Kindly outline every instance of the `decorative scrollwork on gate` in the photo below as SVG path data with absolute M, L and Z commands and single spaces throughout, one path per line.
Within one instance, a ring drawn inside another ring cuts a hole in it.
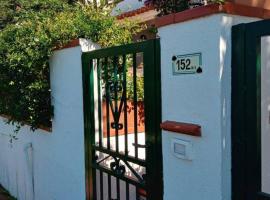
M 110 163 L 110 168 L 114 173 L 118 175 L 123 176 L 125 175 L 126 170 L 125 166 L 120 164 L 120 159 L 118 159 L 115 157 L 112 158 L 116 161 Z
M 144 184 L 146 181 L 146 174 L 144 174 L 140 175 L 134 168 L 134 166 L 127 161 L 123 160 L 120 158 L 113 156 L 109 155 L 105 156 L 105 155 L 101 153 L 99 157 L 97 155 L 96 158 L 100 158 L 98 159 L 100 160 L 96 159 L 96 164 L 100 165 L 100 166 L 110 170 L 116 175 L 122 177 L 127 176 L 125 177 L 129 177 L 130 176 L 125 173 L 127 173 L 127 169 L 134 175 L 139 183 Z
M 107 94 L 109 98 L 109 102 L 111 110 L 113 114 L 113 122 L 111 122 L 111 128 L 117 130 L 122 130 L 123 128 L 123 124 L 121 123 L 119 123 L 119 121 L 122 111 L 124 103 L 126 100 L 125 94 L 125 90 L 126 86 L 125 86 L 123 81 L 119 79 L 120 80 L 113 80 L 108 81 L 109 94 Z M 119 105 L 119 101 L 120 99 L 120 103 Z M 113 103 L 114 100 L 114 105 Z

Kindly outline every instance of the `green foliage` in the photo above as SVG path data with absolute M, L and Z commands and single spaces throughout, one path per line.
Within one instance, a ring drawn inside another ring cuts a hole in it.
M 13 5 L 13 3 L 9 0 L 0 0 L 0 29 L 4 28 L 5 24 L 10 23 L 12 21 L 14 13 L 15 13 L 15 5 Z
M 95 9 L 91 6 L 87 6 L 69 1 L 59 0 L 18 0 L 16 3 L 16 9 L 10 12 L 14 14 L 2 21 L 9 22 L 1 25 L 3 28 L 0 33 L 0 114 L 11 116 L 9 122 L 18 122 L 22 125 L 24 123 L 30 124 L 33 130 L 41 126 L 50 126 L 50 122 L 53 115 L 53 109 L 51 105 L 49 73 L 49 59 L 56 47 L 60 47 L 77 38 L 86 38 L 98 43 L 104 47 L 131 42 L 132 35 L 141 30 L 140 27 L 136 22 L 124 21 L 119 22 L 115 18 L 110 16 L 110 11 Z
M 162 16 L 174 13 L 183 11 L 195 6 L 201 6 L 205 4 L 201 3 L 193 3 L 192 0 L 146 0 L 145 3 L 147 5 L 153 5 L 159 12 L 159 16 Z M 221 4 L 225 2 L 225 0 L 208 0 L 208 3 L 217 3 Z
M 211 3 L 215 3 L 222 4 L 226 1 L 224 0 L 210 0 Z
M 179 12 L 185 10 L 189 8 L 189 1 L 187 0 L 146 0 L 145 3 L 148 4 L 154 5 L 158 12 L 159 11 L 159 16 L 167 15 L 172 13 Z
M 140 101 L 144 101 L 144 77 L 137 76 L 136 86 L 137 90 L 137 100 Z M 128 73 L 127 76 L 127 99 L 129 100 L 133 100 L 134 98 L 134 88 L 133 75 L 132 75 Z

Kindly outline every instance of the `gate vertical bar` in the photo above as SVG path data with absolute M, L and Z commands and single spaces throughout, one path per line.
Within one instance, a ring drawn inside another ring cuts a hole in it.
M 103 146 L 103 142 L 102 137 L 103 139 L 102 124 L 102 102 L 101 89 L 100 84 L 101 86 L 101 76 L 102 64 L 102 60 L 101 62 L 99 58 L 97 61 L 97 69 L 98 91 L 98 111 L 99 129 L 99 147 L 101 147 Z M 99 176 L 100 182 L 100 199 L 103 200 L 103 173 L 100 169 L 99 171 L 100 177 Z
M 136 186 L 136 200 L 140 200 L 139 193 L 138 186 Z
M 247 138 L 247 155 L 254 159 L 252 159 L 252 163 L 249 159 L 248 161 L 247 170 L 247 189 L 248 193 L 247 196 L 247 200 L 252 200 L 257 198 L 257 192 L 261 190 L 260 186 L 261 184 L 260 180 L 261 172 L 260 161 L 259 156 L 260 158 L 259 151 L 260 153 L 259 144 L 260 142 L 258 137 L 261 133 L 260 132 L 260 122 L 258 125 L 258 118 L 260 118 L 257 108 L 258 104 L 257 103 L 259 95 L 257 85 L 258 87 L 258 74 L 257 76 L 258 71 L 256 67 L 257 65 L 257 61 L 256 57 L 257 53 L 257 45 L 258 39 L 256 36 L 256 27 L 253 29 L 248 30 L 250 31 L 246 31 L 246 42 L 245 40 L 246 46 L 245 50 L 246 60 L 246 87 L 248 88 L 246 92 L 247 101 L 247 105 L 246 109 L 247 113 L 246 117 L 247 123 L 246 122 L 247 130 L 246 136 Z
M 105 94 L 106 98 L 106 114 L 107 130 L 107 149 L 110 150 L 110 109 L 109 104 L 110 100 L 109 89 L 110 85 L 109 84 L 109 74 L 108 67 L 109 69 L 108 62 L 108 57 L 106 57 L 105 60 L 105 75 L 106 83 L 105 88 L 106 86 L 106 93 L 105 91 L 106 95 Z
M 92 163 L 95 157 L 95 151 L 92 147 L 95 143 L 95 136 L 94 132 L 95 128 L 94 117 L 94 70 L 93 59 L 88 59 L 87 55 L 82 54 L 83 72 L 83 82 L 84 96 L 83 94 L 84 100 L 84 117 L 85 139 L 85 147 L 86 155 L 85 153 L 86 179 L 86 196 L 87 200 L 96 200 L 96 170 L 92 167 Z
M 91 141 L 90 137 L 91 133 L 91 122 L 90 124 L 91 118 L 91 103 L 89 106 L 90 93 L 91 91 L 89 85 L 90 87 L 90 71 L 91 65 L 89 61 L 85 55 L 83 55 L 82 58 L 82 65 L 83 77 L 82 75 L 83 83 L 83 88 L 84 92 L 83 95 L 84 101 L 83 105 L 84 109 L 84 124 L 85 144 L 85 169 L 86 169 L 85 173 L 86 177 L 85 181 L 86 191 L 86 199 L 88 200 L 93 199 L 93 195 L 92 197 L 93 192 L 92 173 L 92 172 L 90 165 L 92 152 L 91 154 Z
M 232 114 L 232 180 L 232 200 L 247 199 L 244 191 L 245 191 L 247 187 L 247 183 L 245 179 L 247 172 L 246 167 L 245 158 L 246 153 L 245 138 L 245 131 L 240 131 L 246 129 L 245 121 L 246 111 L 246 104 L 245 100 L 246 92 L 246 80 L 245 76 L 246 72 L 245 65 L 245 52 L 242 50 L 245 49 L 245 30 L 246 28 L 244 24 L 236 26 L 232 27 L 232 45 L 233 43 L 232 52 Z M 241 91 L 241 94 L 238 92 Z
M 159 39 L 157 40 L 152 40 L 153 44 L 154 54 L 153 58 L 154 58 L 154 74 L 155 90 L 154 88 L 155 94 L 155 104 L 154 108 L 158 111 L 155 114 L 155 123 L 154 127 L 155 133 L 155 146 L 154 144 L 155 150 L 155 165 L 156 169 L 155 174 L 155 181 L 153 181 L 157 184 L 155 186 L 156 194 L 155 199 L 157 200 L 161 200 L 163 196 L 163 179 L 162 179 L 158 177 L 163 177 L 163 168 L 162 161 L 160 161 L 160 157 L 162 160 L 162 136 L 160 127 L 160 123 L 162 122 L 162 104 L 161 83 L 161 60 L 160 41 Z
M 99 173 L 100 171 L 100 199 L 103 200 L 103 173 L 100 169 Z
M 119 178 L 116 178 L 117 184 L 116 188 L 117 186 L 117 200 L 120 200 L 120 182 Z
M 109 200 L 111 200 L 111 175 L 108 174 L 108 196 Z
M 163 193 L 163 184 L 162 180 L 157 177 L 162 177 L 162 163 L 158 158 L 162 155 L 161 146 L 161 132 L 159 124 L 161 123 L 161 113 L 156 111 L 161 111 L 161 97 L 160 93 L 161 89 L 160 84 L 160 57 L 158 56 L 160 52 L 159 40 L 154 40 L 146 44 L 147 51 L 145 51 L 144 56 L 145 63 L 144 72 L 145 77 L 149 77 L 145 81 L 144 89 L 145 93 L 145 130 L 147 134 L 147 141 L 146 139 L 147 151 L 146 158 L 147 162 L 147 166 L 146 170 L 147 178 L 146 184 L 147 190 L 147 198 L 151 200 L 155 200 L 162 199 Z M 151 68 L 151 66 L 155 66 L 155 69 Z M 154 168 L 157 170 L 150 170 Z M 153 97 L 155 99 L 153 102 Z
M 100 83 L 101 85 L 101 72 L 102 62 L 101 64 L 100 59 L 97 59 L 97 78 L 98 94 L 98 113 L 99 127 L 98 125 L 99 133 L 99 147 L 100 147 L 104 146 L 102 144 L 102 121 L 101 114 L 102 110 L 100 109 L 102 109 L 101 92 Z
M 109 90 L 110 86 L 109 75 L 109 68 L 108 57 L 106 57 L 105 60 L 105 77 L 106 81 L 105 86 L 106 93 L 105 91 L 106 101 L 106 114 L 107 132 L 107 149 L 110 150 L 110 117 L 110 95 Z M 109 200 L 111 199 L 111 175 L 107 174 L 108 188 L 108 196 Z
M 129 200 L 129 184 L 130 183 L 126 182 L 126 200 Z
M 123 55 L 123 87 L 124 103 L 124 126 L 125 142 L 125 154 L 127 157 L 128 153 L 128 127 L 127 110 L 127 73 L 126 58 L 127 60 L 126 55 Z
M 133 54 L 133 87 L 134 109 L 134 136 L 135 158 L 138 158 L 138 131 L 137 124 L 138 126 L 137 119 L 137 88 L 137 55 L 136 57 L 137 53 Z
M 91 59 L 90 64 L 90 91 L 91 97 L 90 95 L 91 119 L 91 140 L 91 146 L 94 146 L 95 144 L 95 106 L 94 91 L 95 87 L 94 80 L 94 73 L 95 75 L 94 68 L 94 61 L 95 60 Z M 96 169 L 94 168 L 92 168 L 92 172 L 93 188 L 93 200 L 95 200 L 97 199 L 96 182 Z M 91 154 L 90 167 L 95 161 L 95 156 L 96 158 L 95 151 L 96 150 L 92 150 Z
M 115 133 L 116 147 L 116 152 L 119 152 L 119 142 L 118 133 L 119 135 L 118 128 L 119 125 L 118 114 L 119 116 L 118 111 L 118 70 L 117 61 L 117 57 L 114 57 L 113 63 L 114 67 L 114 93 L 115 103 L 114 107 L 115 105 L 114 120 Z

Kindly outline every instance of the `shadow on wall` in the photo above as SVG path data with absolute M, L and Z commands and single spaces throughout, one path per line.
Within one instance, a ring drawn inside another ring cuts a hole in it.
M 1 184 L 0 186 L 0 200 L 16 200 L 16 198 L 12 197 L 9 193 L 9 192 L 5 190 L 2 186 Z
M 3 186 L 5 188 L 17 198 L 21 200 L 34 200 L 34 186 L 33 165 L 33 151 L 32 144 L 26 142 L 13 140 L 11 144 L 10 140 L 10 136 L 4 133 L 0 133 L 0 144 L 1 148 L 0 155 L 0 182 Z

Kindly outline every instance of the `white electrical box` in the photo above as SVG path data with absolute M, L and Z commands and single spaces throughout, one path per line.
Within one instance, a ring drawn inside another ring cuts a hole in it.
M 192 146 L 193 146 L 191 142 L 190 141 L 186 141 L 178 139 L 172 139 L 171 142 L 171 149 L 173 154 L 178 158 L 186 160 L 191 160 L 193 159 Z

